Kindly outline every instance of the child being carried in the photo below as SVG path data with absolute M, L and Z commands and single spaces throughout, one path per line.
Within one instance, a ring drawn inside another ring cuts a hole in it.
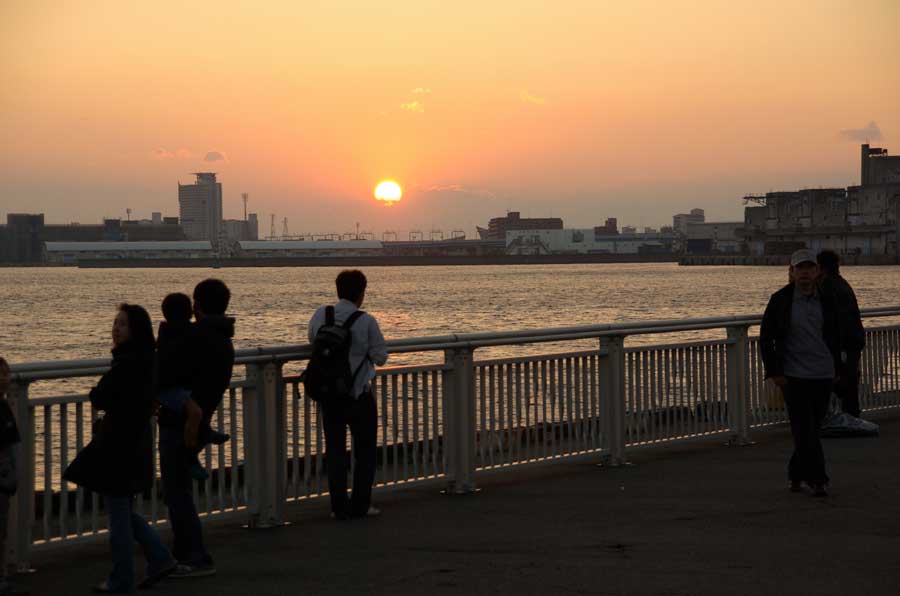
M 205 480 L 210 475 L 199 462 L 198 453 L 208 444 L 222 444 L 230 439 L 230 435 L 213 430 L 207 424 L 202 430 L 203 412 L 199 405 L 191 398 L 191 359 L 190 339 L 192 310 L 191 299 L 184 293 L 173 293 L 166 296 L 162 303 L 162 311 L 166 321 L 160 323 L 157 338 L 158 373 L 157 377 L 158 389 L 157 400 L 161 407 L 176 414 L 185 414 L 185 443 L 192 452 L 192 460 L 190 464 L 191 476 L 198 480 Z

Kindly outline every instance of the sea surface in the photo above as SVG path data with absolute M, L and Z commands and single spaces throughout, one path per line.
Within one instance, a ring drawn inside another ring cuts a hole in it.
M 723 315 L 761 313 L 771 293 L 787 282 L 785 267 L 683 267 L 667 263 L 489 266 L 375 267 L 365 270 L 369 283 L 364 309 L 376 316 L 387 339 L 495 330 L 510 330 L 650 320 L 693 318 Z M 209 276 L 223 279 L 232 290 L 231 314 L 237 319 L 235 343 L 237 347 L 306 343 L 306 324 L 316 306 L 334 301 L 334 280 L 339 268 L 105 269 L 50 268 L 0 268 L 0 353 L 11 362 L 104 357 L 109 354 L 111 325 L 119 302 L 137 303 L 147 307 L 155 324 L 161 320 L 160 302 L 168 292 L 190 292 L 196 283 Z M 847 267 L 842 272 L 855 289 L 862 307 L 900 305 L 900 266 L 881 267 Z M 477 356 L 486 357 L 572 349 L 568 346 L 536 346 L 483 349 Z M 400 355 L 392 359 L 394 364 L 439 359 L 440 355 Z M 722 331 L 695 332 L 691 337 L 721 337 Z M 638 343 L 661 341 L 660 337 L 642 337 L 629 340 Z

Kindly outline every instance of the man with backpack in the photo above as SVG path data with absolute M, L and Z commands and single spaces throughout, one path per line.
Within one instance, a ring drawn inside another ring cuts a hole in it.
M 333 306 L 319 307 L 308 324 L 308 338 L 313 347 L 313 354 L 304 376 L 304 386 L 308 395 L 322 406 L 330 498 L 333 518 L 340 520 L 379 515 L 381 511 L 371 506 L 371 492 L 375 477 L 377 429 L 377 407 L 370 385 L 375 376 L 375 365 L 383 365 L 388 357 L 385 341 L 377 321 L 369 314 L 359 310 L 364 300 L 367 283 L 365 275 L 360 270 L 344 270 L 335 278 L 339 301 Z M 347 498 L 347 469 L 348 465 L 346 431 L 349 425 L 354 447 L 353 497 Z

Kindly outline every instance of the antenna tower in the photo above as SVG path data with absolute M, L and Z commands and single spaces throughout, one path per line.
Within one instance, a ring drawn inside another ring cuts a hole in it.
M 289 236 L 288 225 L 288 218 L 284 216 L 283 221 L 283 227 L 282 232 L 283 238 L 287 238 Z
M 246 192 L 241 195 L 243 203 L 244 213 L 244 220 L 246 223 L 247 219 L 247 207 L 249 195 Z
M 126 208 L 127 221 L 130 221 L 130 216 L 132 213 L 132 209 L 130 208 Z
M 275 219 L 276 217 L 274 213 L 270 215 L 270 236 L 269 234 L 270 239 L 274 240 L 275 238 Z

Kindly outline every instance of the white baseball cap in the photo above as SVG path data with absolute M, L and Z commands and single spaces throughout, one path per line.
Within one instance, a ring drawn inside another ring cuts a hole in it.
M 817 265 L 817 260 L 813 251 L 803 248 L 805 249 L 800 249 L 791 254 L 790 263 L 792 267 L 804 262 L 810 262 Z

